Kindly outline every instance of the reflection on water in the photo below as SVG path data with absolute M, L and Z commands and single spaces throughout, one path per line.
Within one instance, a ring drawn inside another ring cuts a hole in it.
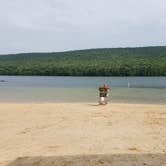
M 166 77 L 32 77 L 16 76 L 12 77 L 8 76 L 0 76 L 0 80 L 5 80 L 0 83 L 0 102 L 98 102 L 98 86 L 104 83 L 111 85 L 111 91 L 110 100 L 113 102 L 121 102 L 144 103 L 159 103 L 166 104 Z
M 0 94 L 0 102 L 97 102 L 98 100 L 98 93 L 97 89 L 93 88 L 0 88 L 1 93 Z M 166 89 L 143 88 L 142 88 L 112 88 L 110 96 L 110 101 L 115 102 L 121 102 L 140 103 L 166 103 Z
M 111 85 L 111 87 L 126 87 L 130 86 L 132 88 L 166 88 L 166 77 L 61 77 L 35 76 L 0 76 L 0 87 L 46 87 L 65 88 L 94 88 L 99 86 L 100 85 L 105 83 Z

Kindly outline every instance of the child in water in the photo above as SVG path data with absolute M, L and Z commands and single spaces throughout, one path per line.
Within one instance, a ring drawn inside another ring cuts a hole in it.
M 102 105 L 106 105 L 108 103 L 109 91 L 110 90 L 109 86 L 104 84 L 103 86 L 99 87 L 99 104 Z

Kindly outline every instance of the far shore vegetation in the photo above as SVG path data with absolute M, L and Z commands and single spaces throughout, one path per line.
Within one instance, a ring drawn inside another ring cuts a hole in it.
M 49 53 L 28 53 L 20 54 L 0 55 L 0 75 L 30 75 L 53 76 L 166 76 L 166 46 L 159 46 L 157 47 L 148 47 L 126 48 L 118 48 L 94 49 L 74 51 L 63 52 Z

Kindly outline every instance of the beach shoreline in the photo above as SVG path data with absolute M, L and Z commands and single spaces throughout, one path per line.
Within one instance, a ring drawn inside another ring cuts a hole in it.
M 116 103 L 110 103 L 105 106 L 100 106 L 96 103 L 88 103 L 82 102 L 84 103 L 0 103 L 0 165 L 8 164 L 19 157 L 32 156 L 32 157 L 39 156 L 53 156 L 76 155 L 114 154 L 166 154 L 166 105 L 154 104 L 138 104 Z

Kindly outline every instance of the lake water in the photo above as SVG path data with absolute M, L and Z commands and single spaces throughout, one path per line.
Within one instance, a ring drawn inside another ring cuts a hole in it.
M 111 90 L 110 101 L 115 102 L 121 102 L 128 103 L 126 102 L 135 103 L 157 103 L 166 104 L 166 77 L 58 77 L 36 76 L 0 76 L 0 102 L 98 102 L 98 87 L 105 83 L 111 85 Z

